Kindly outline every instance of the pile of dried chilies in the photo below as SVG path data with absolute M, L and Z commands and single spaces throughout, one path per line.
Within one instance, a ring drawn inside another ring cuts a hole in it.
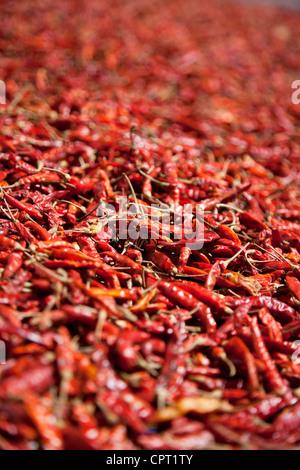
M 300 282 L 300 107 L 292 104 L 290 86 L 300 69 L 300 17 L 270 9 L 258 9 L 219 1 L 89 0 L 81 11 L 77 1 L 13 0 L 1 3 L 0 74 L 6 84 L 8 104 L 0 109 L 0 338 L 7 346 L 7 362 L 0 366 L 0 449 L 294 449 L 300 445 L 300 367 L 298 357 Z M 109 231 L 102 223 L 101 208 L 111 203 L 118 213 L 120 196 L 126 195 L 130 204 L 147 211 L 153 203 L 165 203 L 174 213 L 180 205 L 197 203 L 202 208 L 205 228 L 203 248 L 194 250 L 183 241 L 165 237 L 161 220 L 156 221 L 157 240 L 111 240 Z

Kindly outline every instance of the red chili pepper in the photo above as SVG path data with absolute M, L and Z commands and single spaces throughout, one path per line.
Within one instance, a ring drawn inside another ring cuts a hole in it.
M 9 194 L 5 193 L 5 199 L 8 204 L 25 212 L 32 217 L 37 219 L 39 220 L 43 219 L 43 217 L 39 210 L 35 209 L 32 205 L 28 204 L 29 203 L 19 201 Z
M 206 280 L 205 287 L 209 290 L 213 290 L 217 282 L 217 281 L 221 274 L 220 262 L 218 261 L 217 260 L 211 268 Z
M 176 275 L 178 273 L 178 269 L 172 262 L 168 256 L 161 252 L 150 247 L 147 251 L 147 258 L 152 262 L 160 269 L 164 272 L 171 275 L 172 276 Z
M 231 312 L 226 305 L 226 304 L 222 298 L 203 287 L 194 283 L 188 281 L 184 281 L 175 285 L 180 286 L 184 291 L 188 292 L 197 298 L 197 299 L 206 304 L 211 308 L 219 312 L 227 312 L 227 311 Z
M 210 309 L 204 303 L 200 301 L 190 293 L 181 288 L 181 283 L 176 283 L 172 284 L 168 282 L 160 282 L 159 287 L 163 294 L 169 297 L 176 302 L 179 302 L 182 306 L 194 311 L 198 318 L 199 317 L 205 328 L 208 333 L 215 331 L 216 327 L 216 323 Z
M 272 429 L 276 436 L 277 440 L 281 440 L 285 438 L 294 431 L 298 429 L 300 422 L 300 404 L 298 403 L 292 407 L 288 409 L 283 412 L 275 419 Z
M 118 254 L 117 252 L 109 251 L 110 252 L 106 252 L 100 253 L 102 259 L 105 259 L 106 256 L 112 259 L 117 263 L 124 267 L 129 267 L 131 272 L 134 273 L 140 274 L 142 271 L 142 266 L 138 264 L 125 255 Z
M 190 248 L 188 247 L 182 247 L 180 250 L 180 254 L 178 262 L 178 273 L 182 273 L 184 270 L 188 262 L 192 252 Z
M 247 370 L 247 374 L 249 383 L 250 390 L 252 393 L 259 389 L 259 380 L 257 370 L 253 356 L 247 347 L 240 338 L 236 337 L 232 337 L 229 341 L 225 346 L 226 353 L 227 353 L 229 358 L 234 361 L 234 359 L 240 359 L 244 363 Z
M 136 331 L 132 331 L 127 331 L 123 332 L 117 340 L 115 346 L 115 350 L 118 357 L 118 361 L 120 365 L 125 371 L 129 371 L 134 369 L 138 362 L 138 350 L 136 346 L 137 344 L 141 343 L 149 338 L 148 333 Z
M 251 304 L 251 308 L 262 308 L 264 307 L 271 311 L 278 316 L 278 319 L 284 321 L 292 321 L 295 317 L 296 314 L 293 308 L 278 300 L 274 298 L 265 296 L 257 296 L 259 297 L 254 297 L 243 299 L 231 299 L 226 303 L 231 307 L 238 306 L 244 303 Z
M 251 320 L 251 325 L 253 333 L 253 346 L 256 353 L 259 358 L 265 363 L 266 367 L 265 376 L 271 390 L 272 391 L 282 394 L 287 391 L 287 386 L 285 382 L 281 377 L 265 345 L 257 322 L 257 318 L 255 317 Z
M 183 348 L 183 343 L 186 338 L 186 332 L 184 324 L 182 323 L 177 326 L 171 339 L 168 344 L 166 351 L 165 362 L 162 368 L 161 373 L 158 379 L 156 392 L 158 396 L 158 401 L 165 404 L 165 401 L 171 401 L 178 396 L 178 393 L 181 385 L 187 372 L 185 365 L 186 354 Z
M 7 264 L 4 271 L 3 276 L 7 278 L 9 278 L 13 276 L 22 267 L 23 263 L 23 259 L 24 257 L 23 253 L 17 252 L 13 252 L 12 254 L 11 252 L 7 258 Z
M 31 370 L 24 372 L 21 377 L 16 376 L 12 376 L 4 379 L 0 385 L 0 395 L 1 399 L 6 399 L 9 397 L 22 397 L 23 394 L 27 392 L 34 391 L 37 393 L 41 393 L 45 391 L 53 382 L 53 375 L 54 371 L 52 366 L 48 365 L 42 365 L 44 366 L 39 366 Z
M 40 434 L 41 438 L 43 442 L 43 450 L 63 450 L 63 442 L 60 429 L 59 430 L 58 424 L 59 423 L 55 424 L 55 416 L 47 408 L 37 396 L 32 393 L 26 393 L 24 400 L 26 409 L 28 414 L 35 424 Z
M 299 302 L 300 300 L 300 281 L 292 275 L 288 274 L 287 273 L 286 280 L 287 284 L 292 293 L 293 293 L 298 300 Z
M 255 230 L 260 232 L 261 231 L 267 229 L 267 226 L 251 214 L 247 213 L 248 212 L 244 212 L 240 214 L 239 215 L 239 219 L 241 224 L 246 226 L 247 228 Z
M 299 16 L 277 10 L 210 0 L 206 2 L 168 0 L 150 8 L 150 0 L 129 3 L 114 0 L 108 9 L 104 0 L 90 0 L 81 11 L 76 0 L 65 2 L 47 2 L 10 0 L 11 15 L 5 1 L 0 4 L 3 27 L 0 33 L 2 78 L 5 82 L 6 104 L 0 114 L 0 357 L 1 367 L 0 400 L 0 448 L 5 450 L 56 449 L 115 450 L 282 449 L 299 448 L 300 440 L 298 409 L 300 377 L 299 353 L 300 249 L 300 173 L 299 106 L 293 102 L 299 91 L 286 86 L 299 70 Z M 258 59 L 253 52 L 257 45 L 265 50 Z M 62 20 L 65 34 L 63 40 L 59 31 Z
M 41 239 L 46 241 L 50 239 L 51 237 L 48 231 L 43 227 L 37 223 L 32 221 L 27 221 L 26 223 L 25 221 L 24 227 L 28 227 L 35 231 L 37 235 L 39 235 Z

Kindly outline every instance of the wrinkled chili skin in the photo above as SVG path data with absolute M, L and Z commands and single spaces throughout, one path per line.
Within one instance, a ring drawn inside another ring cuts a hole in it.
M 80 9 L 77 0 L 12 0 L 0 3 L 1 80 L 5 81 L 7 105 L 0 106 L 0 347 L 5 344 L 6 362 L 0 365 L 0 450 L 101 450 L 300 449 L 300 367 L 298 363 L 300 332 L 299 306 L 300 298 L 300 106 L 292 102 L 292 84 L 300 70 L 300 16 L 280 10 L 218 0 L 129 0 L 90 0 Z M 193 208 L 183 233 L 176 223 L 185 205 Z M 152 204 L 164 205 L 153 220 L 146 219 Z M 126 196 L 130 216 L 121 217 L 121 197 Z M 135 225 L 137 236 L 123 237 L 130 224 Z M 116 235 L 105 222 L 108 217 L 116 219 Z M 203 229 L 196 239 L 190 239 L 198 223 Z M 143 215 L 136 224 L 132 211 Z M 170 211 L 170 226 L 164 217 Z

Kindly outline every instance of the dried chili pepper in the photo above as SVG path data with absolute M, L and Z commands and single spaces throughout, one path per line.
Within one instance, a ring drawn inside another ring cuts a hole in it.
M 135 0 L 131 2 L 92 0 L 80 10 L 76 1 L 9 0 L 1 3 L 1 79 L 6 83 L 6 104 L 0 108 L 0 346 L 5 345 L 6 363 L 0 365 L 0 448 L 5 450 L 52 449 L 123 450 L 245 449 L 299 448 L 299 398 L 300 206 L 299 177 L 300 173 L 299 106 L 291 101 L 290 81 L 299 72 L 299 16 L 281 10 L 223 2 Z M 124 196 L 127 214 L 121 209 Z

